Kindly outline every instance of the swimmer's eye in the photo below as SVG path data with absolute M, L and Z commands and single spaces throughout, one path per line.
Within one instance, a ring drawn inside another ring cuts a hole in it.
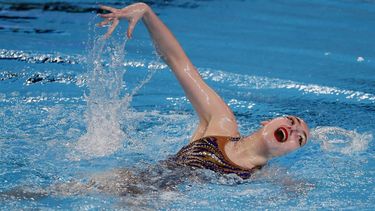
M 292 126 L 293 125 L 295 124 L 295 122 L 293 118 L 288 116 L 289 117 L 285 117 L 289 120 L 290 120 Z
M 302 136 L 299 136 L 299 142 L 300 146 L 302 146 L 303 140 Z

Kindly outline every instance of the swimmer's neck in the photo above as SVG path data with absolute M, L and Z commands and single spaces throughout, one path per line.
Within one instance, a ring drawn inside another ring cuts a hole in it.
M 262 138 L 261 133 L 258 131 L 246 137 L 244 137 L 238 141 L 232 141 L 227 143 L 224 148 L 225 152 L 230 160 L 237 165 L 246 169 L 250 169 L 258 166 L 262 166 L 266 164 L 268 160 L 272 158 L 272 157 L 268 151 L 265 142 Z

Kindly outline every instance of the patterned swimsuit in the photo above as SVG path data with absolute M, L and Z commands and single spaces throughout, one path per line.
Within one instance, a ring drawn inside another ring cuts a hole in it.
M 212 136 L 210 137 L 205 137 L 195 141 L 184 147 L 178 152 L 174 158 L 174 162 L 180 165 L 188 166 L 205 169 L 209 169 L 223 174 L 229 174 L 233 173 L 239 176 L 244 179 L 248 179 L 255 171 L 261 168 L 261 166 L 257 166 L 251 169 L 244 169 L 230 161 L 224 151 L 224 145 L 230 141 L 238 141 L 239 138 L 226 137 L 222 136 Z

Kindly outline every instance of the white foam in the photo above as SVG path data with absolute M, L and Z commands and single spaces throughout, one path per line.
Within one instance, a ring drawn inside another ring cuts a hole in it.
M 342 128 L 336 127 L 318 127 L 312 130 L 311 129 L 312 140 L 320 142 L 321 148 L 325 151 L 333 152 L 337 152 L 349 155 L 354 153 L 366 151 L 368 147 L 370 141 L 372 141 L 373 137 L 371 133 L 359 133 L 355 131 L 347 130 Z
M 366 60 L 362 57 L 360 56 L 358 57 L 357 58 L 357 62 L 362 62 Z

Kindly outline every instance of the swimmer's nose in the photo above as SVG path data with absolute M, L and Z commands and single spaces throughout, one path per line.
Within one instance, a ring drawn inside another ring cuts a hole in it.
M 297 131 L 299 129 L 294 125 L 290 126 L 288 126 L 285 128 L 289 131 L 287 132 L 290 133 L 293 131 Z

